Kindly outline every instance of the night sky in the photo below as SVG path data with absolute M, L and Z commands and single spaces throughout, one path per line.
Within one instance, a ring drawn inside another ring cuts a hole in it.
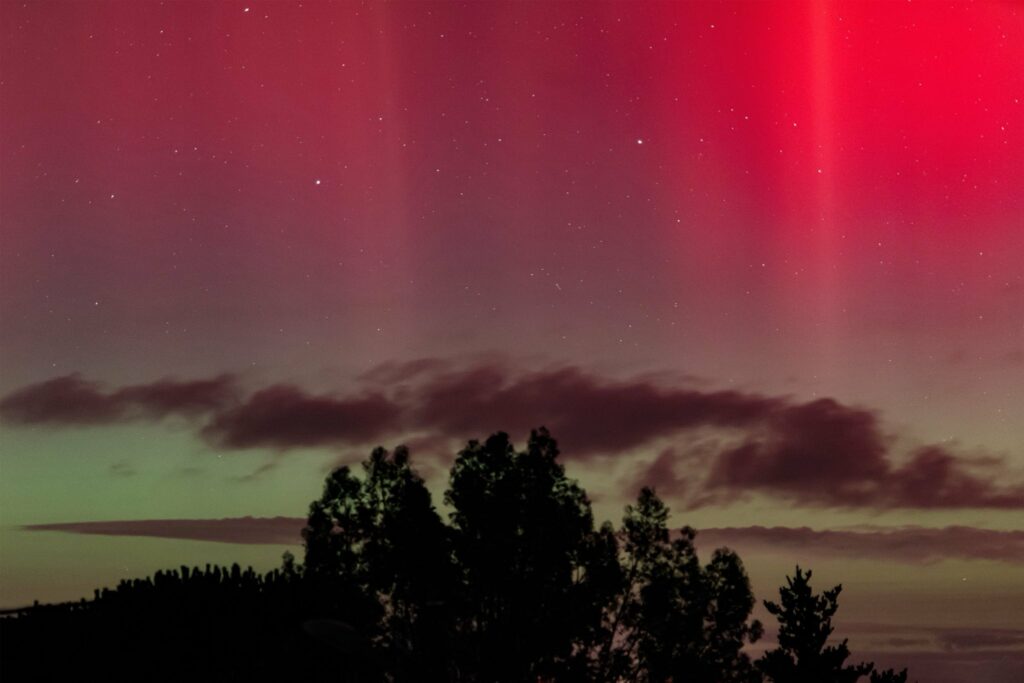
M 331 466 L 362 461 L 373 446 L 406 443 L 437 495 L 459 444 L 503 429 L 523 443 L 531 428 L 545 423 L 559 441 L 569 473 L 588 489 L 599 519 L 617 519 L 642 485 L 652 484 L 673 508 L 673 523 L 695 525 L 703 553 L 727 543 L 743 556 L 759 598 L 770 598 L 796 563 L 813 568 L 817 589 L 843 583 L 837 631 L 857 657 L 910 668 L 923 681 L 1011 681 L 1024 674 L 1024 119 L 1024 6 L 1015 2 L 415 3 L 5 2 L 0 10 L 0 607 L 78 598 L 119 579 L 182 564 L 241 561 L 266 570 L 302 541 L 290 530 L 304 514 Z

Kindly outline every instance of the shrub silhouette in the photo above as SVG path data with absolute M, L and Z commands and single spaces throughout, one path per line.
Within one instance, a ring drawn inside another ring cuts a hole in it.
M 781 592 L 781 604 L 765 603 L 780 622 L 779 646 L 754 663 L 743 649 L 760 638 L 763 627 L 750 617 L 755 602 L 743 564 L 735 553 L 723 547 L 702 565 L 694 548 L 694 529 L 669 530 L 669 510 L 652 489 L 645 488 L 627 509 L 618 531 L 609 522 L 596 527 L 587 493 L 565 474 L 555 439 L 544 428 L 532 432 L 525 450 L 518 452 L 504 432 L 468 444 L 455 458 L 444 497 L 447 519 L 443 519 L 404 447 L 374 450 L 358 475 L 345 466 L 327 476 L 322 495 L 310 504 L 301 565 L 287 552 L 281 567 L 263 575 L 236 566 L 171 570 L 96 591 L 94 600 L 25 609 L 0 621 L 4 679 L 53 678 L 95 670 L 108 679 L 178 680 L 183 677 L 246 679 L 313 677 L 345 681 L 439 681 L 492 683 L 548 681 L 751 683 L 767 679 L 776 683 L 846 683 L 871 672 L 871 683 L 906 683 L 906 672 L 875 672 L 870 664 L 846 668 L 847 645 L 827 646 L 839 587 L 815 597 L 801 569 Z

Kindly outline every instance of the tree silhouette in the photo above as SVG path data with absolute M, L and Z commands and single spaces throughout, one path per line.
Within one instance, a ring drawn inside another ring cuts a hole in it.
M 881 671 L 872 671 L 870 678 L 870 683 L 907 683 L 908 675 L 906 668 L 899 672 L 892 669 Z
M 613 637 L 621 645 L 606 648 L 606 660 L 614 681 L 623 678 L 641 681 L 683 680 L 710 683 L 754 680 L 758 674 L 741 647 L 760 638 L 761 626 L 757 621 L 748 623 L 754 600 L 743 566 L 735 554 L 725 549 L 717 550 L 707 567 L 701 567 L 693 543 L 696 531 L 685 526 L 673 540 L 667 526 L 668 509 L 650 488 L 643 488 L 635 506 L 628 506 L 623 523 L 624 546 L 623 571 L 624 587 L 611 628 Z
M 557 461 L 557 445 L 544 428 L 532 433 L 526 450 L 517 453 L 505 433 L 494 434 L 483 443 L 471 442 L 456 458 L 444 500 L 451 506 L 451 529 L 460 587 L 457 609 L 459 637 L 479 681 L 521 681 L 563 672 L 572 656 L 575 644 L 584 638 L 594 596 L 586 579 L 593 522 L 590 503 L 582 489 L 565 476 L 564 469 Z
M 820 595 L 813 594 L 809 581 L 812 573 L 809 569 L 805 574 L 797 565 L 794 578 L 787 577 L 788 586 L 780 588 L 781 603 L 765 601 L 765 608 L 779 620 L 779 648 L 766 652 L 758 666 L 773 683 L 852 683 L 873 671 L 873 664 L 867 663 L 851 666 L 843 665 L 850 653 L 845 639 L 837 645 L 826 644 L 834 629 L 830 621 L 838 609 L 837 599 L 843 587 L 838 585 Z
M 343 467 L 328 476 L 323 496 L 309 507 L 304 575 L 317 592 L 333 593 L 331 614 L 366 635 L 391 678 L 422 678 L 426 670 L 460 681 L 522 681 L 542 678 L 562 681 L 677 680 L 737 682 L 753 680 L 758 674 L 741 648 L 761 635 L 758 622 L 748 623 L 754 600 L 742 563 L 732 551 L 719 550 L 705 568 L 700 565 L 693 545 L 694 531 L 686 527 L 674 539 L 667 526 L 668 510 L 651 489 L 643 489 L 635 506 L 628 506 L 620 533 L 607 523 L 595 530 L 589 499 L 577 483 L 566 476 L 555 439 L 543 428 L 532 432 L 525 451 L 517 451 L 506 433 L 496 433 L 483 442 L 470 441 L 454 461 L 444 499 L 450 510 L 448 526 L 441 523 L 422 480 L 412 470 L 404 447 L 391 454 L 378 448 L 364 465 L 362 480 Z
M 304 529 L 305 549 L 304 576 L 325 599 L 326 613 L 361 632 L 377 651 L 395 663 L 392 674 L 398 678 L 445 677 L 448 659 L 443 636 L 450 628 L 444 606 L 453 594 L 454 582 L 447 531 L 434 507 L 423 481 L 410 467 L 408 449 L 399 446 L 393 454 L 377 447 L 363 466 L 364 478 L 356 478 L 347 467 L 338 468 L 327 479 L 322 497 L 311 503 L 307 525 Z

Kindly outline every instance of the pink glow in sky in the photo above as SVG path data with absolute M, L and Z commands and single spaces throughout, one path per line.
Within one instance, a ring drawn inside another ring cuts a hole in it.
M 566 448 L 588 431 L 530 392 L 539 378 L 621 427 L 622 450 L 579 454 L 588 491 L 615 516 L 644 472 L 672 492 L 679 522 L 718 528 L 776 524 L 824 531 L 858 525 L 1019 530 L 1024 439 L 1024 15 L 1018 2 L 785 2 L 2 3 L 0 17 L 0 398 L 4 397 L 3 516 L 7 525 L 258 515 L 301 516 L 328 463 L 381 442 L 418 440 L 427 452 L 498 429 L 523 430 L 536 419 L 564 425 Z M 1023 604 L 1021 558 L 1012 555 L 932 564 L 926 589 L 967 627 L 1023 629 L 1006 610 Z M 205 380 L 226 374 L 234 400 L 303 414 L 329 396 L 327 412 L 357 410 L 359 429 L 296 440 L 265 425 L 232 441 L 252 413 L 229 412 L 218 393 L 184 409 L 150 386 L 158 379 Z M 897 555 L 834 577 L 864 590 L 848 598 L 859 622 L 920 625 L 936 619 L 921 603 L 879 612 L 892 585 L 912 585 L 917 572 Z M 41 591 L 67 598 L 67 578 L 25 583 L 55 559 L 26 549 L 4 601 L 17 603 Z M 483 375 L 506 387 L 487 412 L 465 417 L 439 398 L 450 384 L 464 391 Z M 823 499 L 788 480 L 807 456 L 831 476 L 856 476 Z M 794 558 L 753 545 L 748 562 L 765 598 Z M 727 493 L 699 504 L 683 483 L 695 461 Z M 961 603 L 944 581 L 966 572 L 981 577 Z M 660 410 L 668 417 L 631 441 L 623 430 Z M 69 490 L 56 508 L 35 504 L 57 480 Z M 420 374 L 385 373 L 427 357 Z M 104 495 L 75 491 L 70 482 L 84 479 Z M 423 418 L 424 405 L 445 412 L 444 420 Z M 1004 680 L 990 668 L 973 680 Z M 425 464 L 442 477 L 445 459 Z M 929 481 L 939 494 L 914 494 Z

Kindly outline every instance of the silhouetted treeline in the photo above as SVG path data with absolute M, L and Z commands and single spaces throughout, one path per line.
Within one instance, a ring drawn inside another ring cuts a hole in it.
M 359 478 L 344 466 L 327 477 L 323 495 L 310 505 L 302 565 L 286 554 L 282 567 L 264 575 L 234 567 L 181 568 L 95 592 L 94 600 L 32 608 L 0 621 L 3 679 L 26 680 L 95 673 L 109 679 L 257 679 L 316 676 L 342 681 L 440 681 L 490 683 L 549 681 L 610 681 L 722 683 L 853 683 L 868 675 L 872 683 L 905 683 L 906 672 L 876 672 L 871 664 L 847 665 L 847 643 L 829 644 L 839 587 L 815 596 L 800 567 L 780 592 L 780 603 L 764 603 L 779 622 L 779 645 L 753 661 L 746 646 L 762 637 L 762 625 L 750 617 L 755 601 L 740 557 L 724 547 L 702 564 L 693 545 L 695 532 L 687 527 L 670 534 L 667 508 L 649 488 L 625 512 L 621 527 L 595 526 L 587 494 L 564 474 L 555 440 L 543 429 L 533 432 L 525 451 L 516 451 L 505 433 L 469 443 L 456 457 L 444 497 L 451 513 L 442 521 L 421 478 L 412 469 L 406 448 L 373 451 Z
M 295 654 L 308 649 L 309 639 L 298 626 L 314 609 L 315 597 L 304 590 L 300 575 L 287 566 L 263 575 L 236 565 L 230 567 L 183 568 L 158 572 L 150 578 L 121 581 L 116 588 L 97 590 L 92 600 L 54 605 L 39 605 L 0 621 L 0 670 L 3 680 L 48 680 L 91 673 L 103 679 L 133 680 L 211 679 L 260 680 L 268 672 L 320 671 L 329 661 L 314 651 L 305 653 L 309 663 L 291 661 Z

